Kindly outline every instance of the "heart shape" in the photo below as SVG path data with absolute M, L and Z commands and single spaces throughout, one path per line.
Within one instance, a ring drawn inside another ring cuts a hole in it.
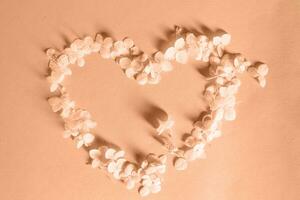
M 61 51 L 48 48 L 47 53 L 51 73 L 47 78 L 51 84 L 50 91 L 59 93 L 48 99 L 53 111 L 59 113 L 65 124 L 64 137 L 74 139 L 78 148 L 84 147 L 88 149 L 92 167 L 106 170 L 115 178 L 126 184 L 127 188 L 131 189 L 138 185 L 140 196 L 146 196 L 151 193 L 158 193 L 161 189 L 161 178 L 166 170 L 166 162 L 169 157 L 174 157 L 174 165 L 177 170 L 182 170 L 186 169 L 189 161 L 205 158 L 205 146 L 213 140 L 221 135 L 220 127 L 223 120 L 230 121 L 236 119 L 235 106 L 235 96 L 240 86 L 240 81 L 236 75 L 247 71 L 257 80 L 262 87 L 266 86 L 267 65 L 259 62 L 255 64 L 251 63 L 240 54 L 233 54 L 224 51 L 226 45 L 230 44 L 231 36 L 224 32 L 218 34 L 211 37 L 201 34 L 196 35 L 180 27 L 175 27 L 175 40 L 172 46 L 168 48 L 163 52 L 159 51 L 152 55 L 148 55 L 141 51 L 129 37 L 115 42 L 111 37 L 104 37 L 98 33 L 95 38 L 88 36 L 83 39 L 77 39 L 71 43 L 69 47 Z M 125 152 L 118 147 L 103 145 L 97 148 L 92 147 L 95 137 L 90 131 L 96 127 L 96 122 L 92 120 L 89 112 L 76 106 L 74 101 L 70 99 L 63 82 L 65 77 L 72 74 L 69 64 L 76 64 L 82 68 L 85 63 L 84 56 L 92 53 L 99 53 L 103 58 L 112 59 L 120 66 L 128 78 L 136 80 L 140 85 L 151 84 L 158 84 L 162 73 L 170 72 L 174 61 L 185 64 L 191 59 L 209 63 L 209 82 L 204 92 L 204 96 L 208 103 L 208 109 L 201 119 L 195 122 L 189 136 L 184 139 L 183 147 L 177 147 L 172 140 L 172 129 L 175 122 L 167 115 L 162 119 L 158 119 L 159 125 L 156 130 L 158 137 L 167 151 L 160 155 L 148 154 L 144 161 L 138 164 L 125 160 Z

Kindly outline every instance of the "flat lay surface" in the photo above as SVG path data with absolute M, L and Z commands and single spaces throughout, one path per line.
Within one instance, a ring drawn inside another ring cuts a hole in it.
M 125 1 L 56 1 L 10 1 L 2 0 L 0 4 L 0 43 L 0 80 L 2 93 L 0 103 L 0 126 L 1 130 L 0 145 L 0 189 L 1 199 L 17 200 L 90 199 L 112 200 L 125 199 L 142 199 L 135 190 L 127 191 L 124 185 L 110 178 L 106 173 L 92 169 L 86 162 L 88 156 L 85 150 L 76 150 L 74 142 L 62 138 L 63 127 L 59 117 L 52 112 L 46 100 L 50 95 L 49 86 L 45 78 L 48 72 L 45 49 L 51 47 L 62 49 L 74 39 L 101 32 L 119 40 L 129 35 L 143 51 L 150 53 L 160 49 L 169 36 L 169 32 L 176 25 L 200 31 L 223 29 L 232 35 L 232 43 L 227 47 L 229 51 L 240 52 L 251 61 L 263 61 L 269 65 L 271 71 L 267 77 L 267 86 L 263 89 L 247 74 L 241 75 L 242 85 L 237 97 L 237 119 L 232 122 L 225 122 L 222 130 L 224 134 L 221 138 L 215 140 L 207 149 L 207 159 L 192 162 L 186 171 L 180 172 L 175 170 L 170 163 L 162 185 L 162 192 L 145 198 L 158 200 L 207 199 L 211 200 L 260 199 L 295 199 L 299 196 L 300 174 L 298 123 L 300 119 L 300 62 L 298 58 L 300 47 L 300 3 L 295 0 L 271 0 L 258 2 L 250 0 L 242 3 L 238 0 L 222 1 L 217 0 L 207 1 L 195 0 L 139 1 L 135 0 Z M 150 152 L 163 153 L 164 149 L 153 137 L 154 130 L 149 119 L 160 109 L 170 114 L 175 121 L 175 138 L 178 143 L 183 135 L 192 128 L 192 123 L 206 106 L 202 94 L 206 81 L 200 71 L 206 66 L 202 63 L 175 64 L 174 71 L 163 75 L 162 80 L 158 85 L 141 86 L 126 77 L 117 64 L 94 54 L 86 58 L 87 63 L 84 68 L 73 67 L 73 76 L 66 80 L 69 94 L 81 107 L 89 110 L 98 124 L 95 134 L 104 139 L 121 147 L 125 150 L 129 159 L 136 161 Z

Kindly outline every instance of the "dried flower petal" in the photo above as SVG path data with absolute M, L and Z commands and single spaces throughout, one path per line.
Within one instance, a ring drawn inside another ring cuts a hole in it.
M 98 159 L 93 159 L 91 164 L 92 166 L 92 168 L 97 168 L 101 166 L 101 161 Z
M 261 76 L 266 76 L 267 75 L 269 70 L 267 65 L 265 64 L 261 64 L 257 66 L 257 73 Z
M 136 78 L 137 82 L 141 85 L 145 85 L 147 83 L 148 79 L 148 75 L 145 73 L 142 73 L 138 74 Z
M 119 63 L 122 69 L 125 69 L 129 67 L 131 62 L 131 60 L 127 57 L 123 57 L 119 59 Z
M 52 48 L 50 48 L 46 50 L 46 54 L 49 59 L 50 59 L 56 54 L 56 50 Z
M 152 193 L 157 193 L 161 191 L 161 185 L 160 184 L 158 185 L 152 185 L 151 190 Z
M 79 67 L 83 67 L 85 64 L 85 60 L 82 58 L 78 58 L 77 60 L 77 64 Z
M 128 49 L 132 47 L 133 47 L 134 43 L 132 39 L 128 38 L 125 38 L 124 41 L 124 46 Z
M 159 135 L 165 131 L 172 128 L 173 127 L 175 122 L 169 117 L 168 118 L 168 119 L 164 121 L 160 121 L 159 119 L 159 127 L 156 129 Z
M 89 156 L 93 159 L 94 159 L 98 158 L 101 154 L 101 152 L 97 149 L 91 149 L 89 152 Z
M 188 55 L 186 50 L 181 50 L 177 52 L 176 55 L 176 61 L 183 64 L 187 63 L 188 59 Z
M 129 190 L 133 189 L 135 186 L 135 181 L 133 179 L 129 179 L 126 183 L 126 188 Z
M 84 144 L 87 146 L 91 144 L 93 141 L 95 137 L 95 136 L 90 133 L 87 133 L 83 135 Z
M 222 44 L 224 45 L 228 45 L 230 43 L 231 39 L 231 35 L 227 33 L 225 34 L 223 34 L 221 38 Z
M 170 60 L 171 60 L 175 59 L 176 51 L 177 50 L 173 47 L 171 47 L 167 49 L 164 55 L 165 59 Z
M 181 171 L 186 169 L 188 165 L 187 161 L 183 158 L 179 157 L 177 158 L 176 159 L 174 163 L 174 166 L 176 170 L 180 170 Z
M 185 42 L 183 38 L 180 38 L 176 40 L 174 45 L 175 49 L 180 49 L 184 48 L 185 44 Z
M 116 152 L 116 150 L 112 148 L 110 148 L 106 150 L 105 154 L 105 158 L 108 159 L 113 159 Z
M 224 114 L 224 118 L 225 120 L 230 121 L 235 120 L 236 116 L 236 113 L 234 108 L 227 108 Z
M 133 67 L 130 67 L 126 69 L 125 72 L 126 76 L 129 78 L 133 78 L 134 76 L 137 72 L 136 71 Z
M 265 77 L 261 76 L 260 75 L 257 79 L 259 82 L 259 84 L 263 89 L 266 85 L 266 81 Z
M 149 188 L 144 186 L 140 188 L 139 193 L 142 197 L 148 196 L 150 193 L 151 192 Z

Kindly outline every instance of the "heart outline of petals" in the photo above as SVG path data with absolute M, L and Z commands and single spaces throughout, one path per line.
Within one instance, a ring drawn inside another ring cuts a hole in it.
M 167 160 L 172 157 L 174 166 L 178 170 L 185 170 L 188 166 L 188 161 L 206 158 L 205 146 L 222 134 L 220 127 L 222 121 L 233 121 L 236 117 L 235 105 L 236 101 L 235 95 L 242 84 L 237 75 L 247 72 L 257 81 L 261 87 L 266 87 L 266 76 L 269 70 L 267 65 L 261 62 L 252 63 L 240 54 L 225 52 L 225 48 L 230 42 L 231 36 L 225 32 L 209 37 L 203 34 L 197 34 L 176 26 L 174 31 L 175 39 L 174 44 L 163 52 L 159 51 L 151 55 L 146 54 L 135 45 L 133 40 L 127 37 L 122 40 L 115 41 L 111 38 L 97 34 L 95 38 L 87 36 L 82 39 L 76 39 L 66 48 L 60 51 L 51 48 L 46 51 L 49 61 L 50 75 L 46 78 L 50 83 L 50 91 L 57 94 L 47 99 L 53 111 L 59 113 L 65 124 L 64 137 L 73 139 L 76 143 L 77 148 L 86 147 L 89 151 L 92 168 L 104 169 L 116 179 L 124 183 L 128 189 L 137 187 L 141 196 L 146 196 L 150 194 L 159 192 L 161 188 L 162 177 L 166 170 Z M 117 147 L 109 146 L 92 147 L 95 136 L 91 133 L 97 124 L 88 111 L 77 106 L 75 101 L 71 100 L 63 82 L 66 77 L 72 75 L 69 65 L 76 64 L 80 67 L 84 67 L 85 63 L 84 56 L 97 52 L 103 59 L 112 59 L 120 66 L 126 76 L 137 81 L 139 85 L 152 84 L 158 84 L 162 78 L 162 74 L 173 70 L 172 62 L 185 64 L 190 60 L 209 62 L 209 82 L 205 89 L 203 94 L 208 104 L 208 109 L 203 117 L 194 123 L 189 135 L 185 138 L 181 147 L 177 147 L 173 141 L 172 134 L 174 127 L 174 120 L 169 116 L 163 120 L 159 120 L 159 125 L 156 130 L 158 136 L 165 148 L 165 152 L 159 155 L 149 153 L 143 161 L 139 164 L 126 160 L 124 151 Z

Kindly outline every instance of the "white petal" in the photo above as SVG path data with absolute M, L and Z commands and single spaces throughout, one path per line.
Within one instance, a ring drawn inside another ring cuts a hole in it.
M 130 67 L 126 69 L 125 72 L 126 76 L 129 78 L 133 78 L 134 76 L 137 72 L 136 71 L 133 67 Z
M 118 180 L 121 178 L 120 175 L 120 171 L 116 170 L 113 172 L 113 177 Z
M 85 64 L 85 60 L 82 58 L 78 58 L 77 60 L 77 64 L 79 67 L 83 67 Z
M 228 96 L 226 99 L 226 102 L 225 103 L 227 107 L 234 107 L 236 103 L 236 99 L 234 95 L 230 95 L 232 96 Z
M 176 40 L 174 45 L 175 49 L 178 49 L 176 50 L 184 48 L 185 44 L 185 40 L 182 38 L 180 38 Z
M 267 75 L 269 70 L 267 65 L 265 64 L 259 64 L 261 65 L 257 66 L 257 73 L 261 76 L 266 76 Z
M 147 160 L 144 160 L 141 164 L 141 168 L 146 168 L 148 165 L 149 164 Z
M 120 159 L 118 159 L 116 163 L 116 167 L 119 171 L 120 170 L 122 169 L 124 164 L 125 164 L 126 160 L 127 159 L 122 158 Z
M 266 85 L 266 81 L 265 77 L 261 76 L 260 76 L 257 78 L 259 82 L 259 84 L 263 89 Z
M 149 58 L 149 57 L 146 53 L 142 53 L 144 54 L 141 54 L 140 59 L 141 62 L 146 62 Z
M 72 50 L 76 51 L 81 48 L 82 48 L 83 44 L 84 44 L 83 40 L 79 39 L 75 39 L 77 40 L 74 40 L 70 46 L 70 47 Z
M 177 52 L 176 55 L 176 61 L 183 64 L 187 63 L 188 59 L 188 55 L 186 50 L 181 50 Z
M 157 168 L 158 173 L 163 174 L 166 172 L 166 165 L 159 165 Z
M 226 110 L 224 114 L 224 119 L 228 121 L 236 120 L 235 119 L 236 117 L 236 113 L 234 108 L 230 108 L 226 109 Z
M 51 107 L 53 112 L 57 112 L 62 109 L 62 99 L 59 97 L 52 97 L 48 99 L 48 103 L 49 103 Z
M 91 45 L 94 41 L 92 37 L 90 36 L 86 36 L 83 40 L 83 42 L 87 45 Z
M 76 146 L 78 149 L 82 147 L 84 143 L 85 142 L 81 139 L 79 140 L 77 140 Z
M 119 151 L 117 151 L 114 155 L 114 159 L 118 159 L 124 157 L 125 155 L 125 151 L 121 150 Z
M 221 57 L 223 56 L 224 52 L 224 47 L 220 45 L 216 47 L 218 56 Z
M 83 139 L 85 144 L 88 145 L 92 143 L 94 141 L 95 137 L 95 136 L 90 133 L 87 133 L 83 135 Z
M 217 77 L 215 81 L 216 81 L 216 83 L 220 85 L 224 85 L 225 81 L 225 79 L 224 78 L 219 76 L 220 77 Z
M 109 37 L 106 37 L 103 42 L 103 46 L 106 48 L 111 48 L 113 45 L 113 39 Z
M 174 163 L 174 166 L 176 170 L 181 170 L 179 171 L 184 170 L 187 168 L 188 164 L 187 165 L 187 160 L 183 159 L 185 158 L 178 157 L 178 159 L 177 157 Z
M 80 134 L 79 131 L 75 131 L 73 129 L 71 133 L 73 137 L 76 137 Z
M 184 152 L 184 157 L 189 161 L 195 160 L 194 150 L 192 148 L 187 150 Z
M 168 61 L 164 61 L 160 63 L 160 65 L 162 69 L 162 71 L 167 72 L 172 71 L 173 67 L 171 63 Z
M 231 39 L 231 35 L 226 33 L 227 34 L 223 34 L 221 38 L 222 44 L 224 45 L 228 45 L 230 43 Z
M 95 41 L 101 44 L 103 43 L 103 36 L 101 34 L 97 34 L 96 37 Z
M 204 151 L 205 143 L 203 142 L 201 142 L 197 144 L 193 147 L 194 152 L 195 151 L 202 151 L 200 152 Z
M 48 48 L 50 49 L 47 49 L 46 54 L 48 57 L 49 58 L 51 58 L 55 55 L 56 51 L 56 50 L 52 48 Z
M 63 136 L 64 138 L 68 138 L 71 137 L 72 133 L 72 131 L 68 130 L 67 130 L 63 132 Z
M 111 50 L 109 48 L 105 48 L 100 50 L 100 54 L 103 58 L 108 59 L 111 57 Z
M 152 185 L 152 181 L 149 177 L 149 179 L 144 179 L 142 180 L 142 184 L 143 186 L 147 186 L 148 187 Z
M 221 108 L 217 110 L 212 113 L 213 119 L 217 121 L 219 121 L 223 119 L 224 113 L 224 109 Z
M 96 127 L 97 125 L 97 123 L 95 121 L 91 120 L 86 120 L 84 124 L 86 129 L 87 129 L 87 131 L 90 129 L 92 129 Z
M 213 37 L 213 44 L 216 46 L 220 44 L 221 42 L 221 38 L 222 37 L 217 36 Z
M 114 48 L 119 49 L 125 48 L 124 47 L 124 42 L 122 41 L 118 41 L 114 42 Z
M 78 56 L 76 53 L 69 53 L 68 56 L 70 64 L 75 64 L 77 60 Z
M 190 45 L 191 46 L 195 45 L 196 43 L 196 36 L 192 33 L 190 33 L 186 35 L 186 43 Z
M 126 188 L 129 190 L 133 189 L 135 186 L 135 181 L 132 179 L 128 179 L 130 180 L 127 180 L 126 184 Z
M 205 35 L 199 35 L 198 37 L 198 41 L 201 43 L 207 43 L 208 37 Z
M 133 166 L 135 165 L 128 163 L 130 164 L 127 164 L 124 170 L 125 177 L 126 176 L 130 176 L 135 167 Z
M 94 159 L 92 162 L 92 168 L 98 168 L 100 166 L 101 162 L 99 159 Z
M 57 59 L 57 64 L 61 67 L 67 66 L 69 64 L 69 60 L 67 55 L 63 54 Z
M 162 62 L 160 61 L 164 60 L 164 54 L 162 52 L 158 51 L 159 52 L 156 52 L 154 56 L 154 60 L 157 62 Z
M 148 79 L 148 77 L 146 73 L 141 73 L 137 75 L 136 79 L 140 85 L 145 85 L 147 83 Z
M 150 175 L 151 174 L 155 173 L 157 171 L 157 167 L 155 166 L 150 166 L 145 169 L 145 173 Z
M 131 60 L 127 57 L 123 57 L 119 59 L 119 63 L 122 69 L 125 69 L 129 67 L 131 62 Z
M 190 136 L 186 138 L 184 142 L 185 145 L 189 147 L 193 147 L 196 143 L 197 140 L 196 139 L 194 136 Z
M 105 154 L 105 158 L 108 159 L 113 159 L 114 157 L 115 152 L 116 154 L 116 150 L 112 148 L 110 148 L 106 150 Z
M 205 159 L 206 157 L 206 155 L 204 149 L 197 151 L 194 152 L 195 156 L 195 159 Z
M 171 47 L 167 49 L 164 55 L 165 59 L 170 60 L 171 60 L 175 59 L 176 49 L 173 47 Z
M 109 173 L 113 173 L 115 171 L 116 167 L 116 163 L 113 161 L 109 163 L 107 167 L 107 169 Z
M 152 180 L 153 184 L 151 185 L 161 185 L 161 178 L 160 178 L 156 176 L 155 176 L 151 178 L 153 179 Z
M 152 193 L 157 193 L 161 191 L 161 185 L 152 185 L 151 190 Z
M 100 157 L 101 153 L 98 149 L 91 149 L 89 152 L 89 156 L 93 159 L 95 159 Z
M 137 55 L 141 53 L 140 49 L 138 47 L 134 46 L 132 47 L 131 48 L 131 54 L 133 55 Z
M 160 159 L 161 163 L 166 163 L 168 158 L 168 155 L 167 154 L 163 154 L 159 156 L 159 161 Z
M 204 130 L 202 128 L 196 127 L 191 131 L 191 135 L 197 138 L 197 139 L 201 139 L 202 138 L 204 134 Z
M 128 38 L 127 38 L 123 40 L 124 44 L 124 46 L 128 49 L 132 47 L 133 47 L 134 43 L 132 39 Z
M 95 42 L 92 44 L 91 44 L 90 48 L 91 46 L 91 51 L 94 52 L 99 52 L 101 48 L 101 44 L 97 42 Z
M 151 192 L 149 188 L 144 186 L 145 187 L 141 187 L 139 190 L 139 194 L 143 197 L 148 196 L 150 193 Z
M 161 77 L 158 73 L 156 76 L 152 77 L 149 78 L 148 81 L 149 84 L 158 84 L 160 82 L 161 78 Z

